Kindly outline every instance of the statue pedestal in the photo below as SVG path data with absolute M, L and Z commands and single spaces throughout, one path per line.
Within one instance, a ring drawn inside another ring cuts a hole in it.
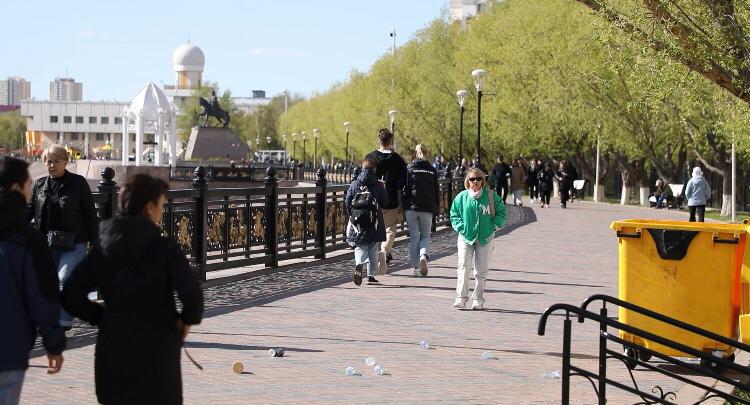
M 193 127 L 189 139 L 187 148 L 185 154 L 185 160 L 204 159 L 227 159 L 240 160 L 247 157 L 250 151 L 246 143 L 242 140 L 229 128 L 201 127 Z

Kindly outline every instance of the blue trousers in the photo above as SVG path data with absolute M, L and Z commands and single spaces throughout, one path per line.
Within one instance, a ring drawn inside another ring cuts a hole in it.
M 423 212 L 411 210 L 406 210 L 405 214 L 409 232 L 410 244 L 410 259 L 412 268 L 417 268 L 419 264 L 419 260 L 421 255 L 429 256 L 430 238 L 433 214 L 430 212 Z
M 367 277 L 372 276 L 373 277 L 377 274 L 378 268 L 378 255 L 380 244 L 382 242 L 370 242 L 372 243 L 359 244 L 355 245 L 355 249 L 354 253 L 355 257 L 355 264 L 362 264 L 367 263 Z
M 59 286 L 61 290 L 65 282 L 72 274 L 76 267 L 83 259 L 87 255 L 86 244 L 81 243 L 75 245 L 74 249 L 70 251 L 64 251 L 55 249 L 51 249 L 56 263 L 60 285 Z M 65 311 L 61 309 L 60 320 L 60 326 L 67 327 L 72 325 L 72 317 Z
M 0 405 L 15 405 L 19 403 L 21 391 L 25 375 L 25 370 L 10 370 L 0 372 Z

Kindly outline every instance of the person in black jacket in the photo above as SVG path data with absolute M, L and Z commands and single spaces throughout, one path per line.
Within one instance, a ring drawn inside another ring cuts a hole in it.
M 415 149 L 415 159 L 407 168 L 407 178 L 403 199 L 410 240 L 410 257 L 412 268 L 414 269 L 413 276 L 421 275 L 423 277 L 428 274 L 428 268 L 430 237 L 433 215 L 437 213 L 439 205 L 439 187 L 437 170 L 429 164 L 428 153 L 424 145 L 418 144 Z
M 530 198 L 530 203 L 533 204 L 539 197 L 538 180 L 537 182 L 539 171 L 541 170 L 540 163 L 538 159 L 531 159 L 530 166 L 527 171 L 526 182 Z
M 570 194 L 573 187 L 573 181 L 577 178 L 577 174 L 568 160 L 562 160 L 559 165 L 559 170 L 556 174 L 557 180 L 558 178 L 561 206 L 563 209 L 567 208 L 567 203 L 570 198 Z
M 547 163 L 544 167 L 544 169 L 539 172 L 538 177 L 538 185 L 540 194 L 541 204 L 541 208 L 549 208 L 549 204 L 552 192 L 553 192 L 553 183 L 555 175 L 551 163 Z
M 90 187 L 84 177 L 67 171 L 68 153 L 62 146 L 54 145 L 44 151 L 42 157 L 50 175 L 34 181 L 28 212 L 29 218 L 34 228 L 46 236 L 56 263 L 61 289 L 63 284 L 86 254 L 88 242 L 95 244 L 98 238 L 98 220 Z M 60 316 L 60 325 L 69 330 L 72 325 L 72 318 L 63 310 Z
M 391 252 L 396 236 L 396 225 L 402 220 L 403 208 L 400 199 L 400 194 L 406 182 L 406 164 L 403 158 L 393 150 L 394 140 L 394 134 L 387 129 L 383 128 L 378 133 L 380 148 L 368 154 L 366 158 L 374 161 L 377 166 L 375 170 L 377 179 L 384 182 L 388 200 L 387 204 L 382 207 L 386 230 L 386 239 L 381 245 L 379 255 L 379 274 L 384 275 L 386 271 L 386 264 L 392 260 Z
M 65 335 L 58 323 L 60 311 L 58 281 L 51 254 L 43 238 L 26 223 L 24 211 L 31 194 L 31 179 L 26 162 L 13 158 L 0 158 L 0 315 L 3 321 L 3 331 L 0 335 L 0 404 L 17 404 L 20 399 L 21 390 L 26 370 L 29 365 L 29 353 L 33 347 L 37 331 L 41 334 L 43 346 L 47 353 L 49 374 L 57 373 L 61 369 L 63 361 L 62 353 L 65 347 Z
M 505 205 L 508 196 L 508 192 L 509 180 L 511 176 L 511 169 L 509 165 L 504 162 L 504 158 L 501 154 L 497 159 L 497 163 L 493 167 L 491 174 L 495 181 L 495 191 L 500 195 Z
M 354 245 L 355 261 L 355 270 L 353 276 L 353 281 L 357 286 L 361 285 L 364 265 L 367 264 L 368 285 L 380 283 L 375 277 L 378 267 L 382 262 L 379 253 L 380 243 L 386 240 L 386 232 L 383 211 L 380 207 L 388 204 L 388 194 L 382 182 L 378 181 L 375 172 L 376 163 L 370 159 L 364 159 L 362 163 L 362 169 L 352 182 L 345 196 L 344 205 L 350 222 L 347 226 L 347 234 L 348 242 Z M 358 192 L 368 191 L 377 204 L 377 217 L 375 225 L 367 228 L 358 227 L 352 224 L 352 205 Z
M 145 403 L 176 404 L 182 402 L 180 351 L 190 326 L 201 323 L 204 305 L 202 287 L 176 240 L 162 236 L 158 225 L 161 221 L 167 186 L 163 181 L 144 174 L 137 174 L 129 178 L 120 193 L 121 218 L 101 221 L 100 244 L 92 249 L 65 284 L 62 293 L 62 304 L 68 312 L 99 328 L 95 354 L 95 378 L 97 399 L 104 404 L 124 404 Z M 104 305 L 87 300 L 88 292 L 98 288 L 103 297 Z M 182 305 L 182 310 L 178 311 L 175 301 L 175 292 Z

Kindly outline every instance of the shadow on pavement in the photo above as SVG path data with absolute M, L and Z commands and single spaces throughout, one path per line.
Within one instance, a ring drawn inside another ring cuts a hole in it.
M 186 341 L 184 345 L 187 348 L 202 348 L 213 349 L 236 350 L 261 351 L 268 351 L 272 346 L 251 346 L 247 345 L 233 344 L 210 342 L 196 342 Z M 288 347 L 284 347 L 284 351 L 289 352 L 319 353 L 325 351 L 321 350 Z

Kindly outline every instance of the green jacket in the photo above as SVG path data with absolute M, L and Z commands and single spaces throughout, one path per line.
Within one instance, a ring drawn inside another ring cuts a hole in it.
M 506 216 L 505 206 L 499 196 L 492 190 L 485 186 L 482 196 L 477 200 L 471 196 L 467 189 L 458 194 L 453 201 L 450 211 L 450 218 L 453 229 L 462 236 L 468 244 L 473 244 L 476 240 L 482 245 L 486 244 L 494 238 L 496 230 L 500 228 L 505 222 Z M 493 222 L 488 203 L 488 192 L 494 193 L 494 202 L 496 215 Z

